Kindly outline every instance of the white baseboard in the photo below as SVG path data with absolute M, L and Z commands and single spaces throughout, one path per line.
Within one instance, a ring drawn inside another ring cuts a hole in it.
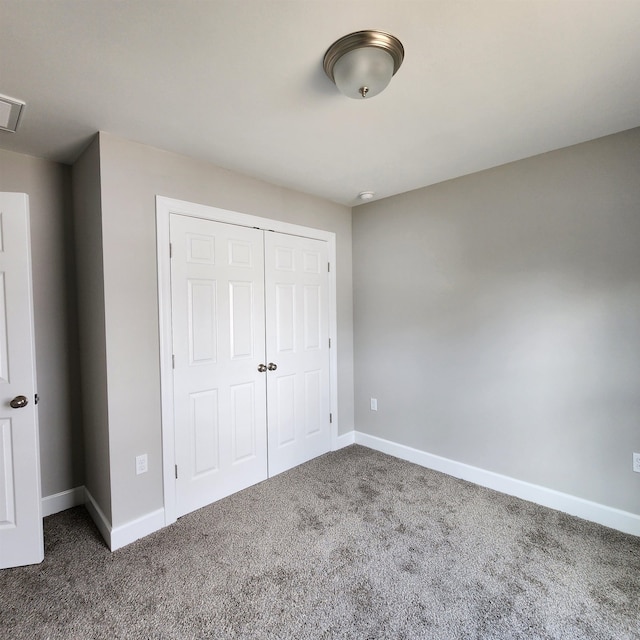
M 111 524 L 87 488 L 85 486 L 85 506 L 109 548 L 111 548 Z
M 446 474 L 510 495 L 633 535 L 640 536 L 640 515 L 614 508 L 459 462 L 361 432 L 351 431 L 335 438 L 332 449 L 337 450 L 355 443 Z M 89 491 L 83 486 L 42 498 L 42 511 L 44 517 L 84 503 L 109 548 L 114 551 L 165 527 L 165 514 L 162 508 L 120 526 L 113 528 Z
M 355 431 L 351 431 L 337 437 L 333 443 L 332 450 L 334 451 L 345 447 L 351 445 L 355 443 Z
M 640 515 L 607 506 L 554 490 L 489 471 L 363 433 L 355 431 L 355 443 L 446 474 L 507 494 L 630 534 L 640 536 Z
M 49 496 L 43 497 L 41 502 L 42 506 L 42 516 L 46 517 L 71 508 L 85 504 L 85 491 L 83 486 L 75 488 L 57 493 Z
M 114 551 L 158 530 L 165 527 L 164 507 L 117 527 L 113 527 L 89 491 L 85 489 L 86 500 L 85 505 L 110 550 Z
M 165 518 L 164 507 L 123 525 L 116 527 L 111 530 L 111 539 L 110 550 L 114 551 L 127 545 L 145 536 L 165 527 Z

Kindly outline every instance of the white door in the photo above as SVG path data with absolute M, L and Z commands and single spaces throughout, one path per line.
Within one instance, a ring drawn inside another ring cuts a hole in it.
M 175 214 L 170 214 L 172 324 L 177 518 L 330 450 L 329 399 L 328 263 L 326 242 Z
M 267 384 L 269 476 L 274 475 L 328 452 L 330 448 L 329 339 L 328 288 L 328 262 L 326 242 L 272 232 L 265 232 L 266 327 L 268 371 Z
M 174 387 L 176 483 L 176 502 L 178 517 L 267 478 L 266 402 L 265 372 L 257 370 L 264 362 L 265 347 L 264 322 L 263 233 L 258 230 L 172 214 L 170 226 L 172 249 L 171 265 Z
M 25 194 L 0 193 L 0 524 L 0 568 L 14 567 L 41 562 L 44 558 L 37 411 L 35 405 L 35 367 L 28 198 Z

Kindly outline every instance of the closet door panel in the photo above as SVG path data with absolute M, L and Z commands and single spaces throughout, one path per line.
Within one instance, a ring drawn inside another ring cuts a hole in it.
M 330 450 L 329 395 L 328 263 L 326 242 L 273 232 L 265 232 L 265 282 L 267 362 L 277 367 L 267 372 L 267 399 L 269 475 L 274 475 L 324 453 Z
M 175 457 L 177 467 L 176 494 L 177 514 L 182 515 L 267 478 L 266 401 L 266 374 L 258 371 L 258 365 L 264 362 L 265 347 L 263 231 L 173 214 L 171 218 L 172 261 L 171 265 L 173 348 L 174 360 Z

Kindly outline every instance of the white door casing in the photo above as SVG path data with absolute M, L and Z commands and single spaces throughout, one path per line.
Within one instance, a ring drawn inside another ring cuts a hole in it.
M 44 558 L 37 411 L 35 404 L 35 391 L 36 387 L 28 196 L 17 193 L 1 193 L 0 198 L 0 569 L 41 562 Z M 13 408 L 9 403 L 20 404 L 18 396 L 24 396 L 28 403 L 20 408 Z
M 327 297 L 328 291 L 328 270 L 327 247 L 324 241 L 265 231 L 265 267 L 267 359 L 272 370 L 267 373 L 267 406 L 269 475 L 273 476 L 330 450 L 329 338 Z
M 262 231 L 174 214 L 171 218 L 172 262 L 172 299 L 175 421 L 178 426 L 175 442 L 177 516 L 185 514 L 265 479 L 267 475 L 266 404 L 265 372 L 257 370 L 265 354 L 263 255 Z
M 331 338 L 331 348 L 328 352 L 329 391 L 328 396 L 329 410 L 334 418 L 328 429 L 330 448 L 336 449 L 338 445 L 337 369 L 337 357 L 336 272 L 335 268 L 336 252 L 336 239 L 334 233 L 193 203 L 157 196 L 156 200 L 159 310 L 162 421 L 163 463 L 165 526 L 175 521 L 177 517 L 175 466 L 176 460 L 175 440 L 176 434 L 176 416 L 174 401 L 172 354 L 173 335 L 171 301 L 172 297 L 171 282 L 171 263 L 170 252 L 171 232 L 170 221 L 173 214 L 228 223 L 256 230 L 273 231 L 323 241 L 331 268 L 327 278 L 327 304 L 328 308 L 327 341 Z

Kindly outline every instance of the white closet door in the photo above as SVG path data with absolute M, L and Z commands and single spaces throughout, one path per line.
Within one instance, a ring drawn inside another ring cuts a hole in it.
M 267 475 L 267 460 L 265 374 L 257 369 L 264 362 L 265 346 L 264 324 L 263 231 L 174 214 L 171 218 L 172 258 L 171 262 L 172 316 L 174 355 L 175 456 L 177 465 L 176 495 L 177 515 L 182 515 L 265 479 Z
M 326 242 L 271 232 L 265 232 L 266 328 L 267 360 L 271 367 L 267 374 L 267 391 L 269 475 L 272 476 L 320 455 L 330 450 L 330 414 L 328 296 L 328 254 Z

